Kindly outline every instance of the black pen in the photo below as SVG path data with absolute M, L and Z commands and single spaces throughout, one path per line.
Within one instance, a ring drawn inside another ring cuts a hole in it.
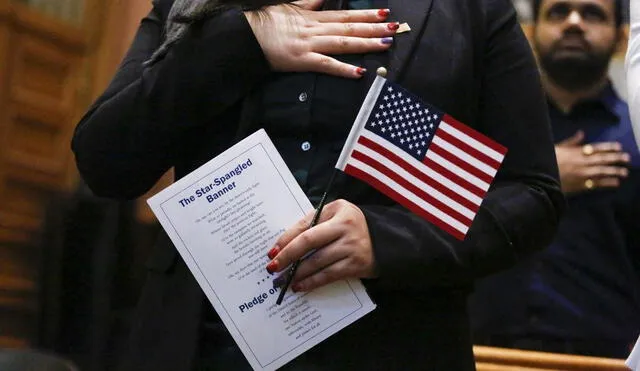
M 313 251 L 294 262 L 289 269 L 287 276 L 287 280 L 285 284 L 282 288 L 276 302 L 277 306 L 281 304 L 287 291 L 300 264 L 304 259 L 313 253 Z M 338 171 L 337 169 L 334 169 L 320 202 L 316 209 L 314 216 L 309 226 L 309 229 L 315 226 L 318 222 L 323 208 L 326 202 L 327 197 L 330 189 L 334 180 L 335 176 Z

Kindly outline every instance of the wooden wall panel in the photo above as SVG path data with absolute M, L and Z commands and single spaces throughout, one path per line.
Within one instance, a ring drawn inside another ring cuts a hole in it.
M 17 0 L 0 0 L 0 346 L 28 346 L 33 343 L 38 326 L 37 313 L 40 307 L 39 278 L 42 253 L 39 241 L 43 228 L 46 206 L 54 195 L 74 189 L 78 178 L 70 146 L 70 139 L 75 125 L 90 103 L 104 90 L 129 46 L 142 17 L 150 10 L 151 0 L 88 0 L 82 24 L 66 24 L 49 16 L 41 14 Z
M 629 371 L 622 359 L 615 359 L 573 355 L 541 352 L 501 348 L 481 346 L 474 346 L 474 352 L 476 363 L 476 367 L 478 371 L 516 371 L 520 370 L 535 371 L 622 371 Z
M 7 146 L 4 158 L 8 172 L 13 177 L 19 177 L 24 181 L 28 181 L 55 189 L 62 185 L 67 175 L 69 155 L 69 142 L 71 131 L 71 123 L 74 113 L 77 84 L 75 80 L 79 58 L 71 52 L 60 49 L 32 35 L 25 33 L 15 34 L 13 42 L 13 65 L 9 91 L 8 113 Z
M 11 91 L 13 100 L 35 104 L 53 111 L 68 111 L 73 108 L 73 88 L 72 75 L 75 64 L 74 54 L 54 46 L 43 40 L 26 33 L 16 34 L 14 40 L 15 46 L 12 52 L 14 56 L 14 67 L 12 72 Z
M 43 222 L 43 207 L 47 202 L 49 195 L 38 185 L 17 181 L 7 179 L 4 183 L 4 192 L 2 196 L 3 207 L 0 211 L 0 231 L 5 231 L 4 235 L 0 235 L 0 247 L 4 243 L 10 246 L 17 244 L 32 244 L 36 241 Z
M 0 0 L 0 111 L 0 346 L 28 346 L 37 340 L 39 312 L 40 276 L 43 263 L 40 241 L 46 207 L 51 197 L 69 189 L 72 173 L 70 143 L 71 134 L 79 111 L 86 108 L 79 106 L 79 95 L 83 82 L 79 77 L 88 49 L 88 33 L 45 16 L 15 1 Z
M 0 0 L 0 116 L 3 111 L 6 112 L 6 97 L 9 84 L 9 80 L 8 76 L 10 70 L 11 60 L 9 52 L 10 28 L 7 18 L 9 17 L 10 11 L 9 5 L 7 0 Z M 0 144 L 6 143 L 6 139 L 8 127 L 9 126 L 4 124 L 2 116 L 0 118 Z M 0 179 L 2 179 L 5 172 L 4 166 L 1 160 L 4 156 L 4 146 L 0 146 Z M 3 182 L 0 181 L 0 194 L 3 194 Z M 0 228 L 2 228 L 1 223 Z

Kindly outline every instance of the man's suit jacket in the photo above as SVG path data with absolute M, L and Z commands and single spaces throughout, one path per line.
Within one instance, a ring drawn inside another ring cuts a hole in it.
M 553 235 L 563 207 L 546 108 L 534 59 L 509 0 L 389 0 L 391 19 L 409 23 L 411 32 L 397 35 L 388 59 L 389 79 L 398 82 L 427 101 L 506 146 L 510 149 L 492 188 L 479 211 L 465 241 L 457 241 L 402 208 L 376 203 L 359 203 L 366 216 L 380 277 L 365 283 L 378 306 L 374 312 L 310 351 L 304 359 L 327 369 L 473 369 L 473 362 L 466 311 L 466 296 L 475 278 L 514 264 L 523 255 L 547 245 Z M 143 20 L 134 43 L 110 86 L 79 123 L 72 143 L 78 166 L 85 180 L 98 195 L 127 199 L 142 195 L 172 165 L 180 178 L 228 147 L 235 137 L 245 95 L 272 72 L 241 11 L 232 9 L 202 23 L 199 29 L 174 47 L 164 59 L 147 68 L 141 65 L 162 41 L 162 28 L 173 0 L 157 0 L 150 15 Z M 203 293 L 167 238 L 163 236 L 149 262 L 150 276 L 141 298 L 129 362 L 130 370 L 188 370 L 197 348 Z M 380 66 L 380 58 L 366 56 L 364 66 L 371 72 Z M 361 82 L 365 89 L 375 76 L 370 72 Z

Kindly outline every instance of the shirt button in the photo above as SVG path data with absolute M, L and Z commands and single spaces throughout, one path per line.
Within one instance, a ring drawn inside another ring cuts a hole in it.
M 311 148 L 311 144 L 307 141 L 306 141 L 302 143 L 301 148 L 305 152 L 310 150 Z
M 301 102 L 306 102 L 308 99 L 308 94 L 305 92 L 303 92 L 299 94 L 298 99 Z

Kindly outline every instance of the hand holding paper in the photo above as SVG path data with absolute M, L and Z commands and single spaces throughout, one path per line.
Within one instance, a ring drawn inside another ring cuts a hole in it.
M 260 130 L 150 199 L 149 203 L 153 211 L 250 364 L 257 370 L 274 370 L 290 361 L 375 308 L 359 280 L 340 280 L 309 293 L 286 295 L 282 306 L 275 303 L 280 290 L 272 285 L 273 276 L 266 271 L 267 253 L 284 231 L 313 209 L 265 132 Z
M 363 213 L 356 205 L 344 200 L 338 200 L 327 205 L 321 215 L 319 224 L 313 228 L 307 229 L 313 213 L 308 214 L 279 238 L 269 257 L 273 259 L 267 267 L 279 272 L 292 263 L 316 249 L 315 253 L 301 263 L 293 280 L 293 292 L 309 291 L 336 281 L 351 278 L 372 278 L 375 271 L 375 261 L 368 229 Z

